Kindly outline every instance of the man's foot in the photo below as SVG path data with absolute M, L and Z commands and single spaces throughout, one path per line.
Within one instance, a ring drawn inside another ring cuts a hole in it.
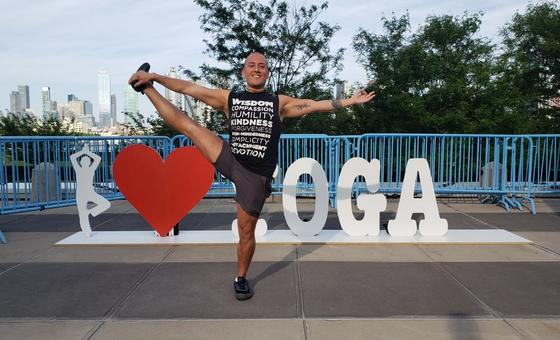
M 144 63 L 139 67 L 137 71 L 140 71 L 149 72 L 150 68 L 150 64 L 146 62 L 147 63 Z M 144 90 L 146 86 L 146 84 L 141 84 L 143 85 L 135 86 L 131 85 L 133 89 L 137 92 L 142 92 L 140 93 L 144 94 Z
M 244 277 L 236 277 L 234 281 L 234 287 L 236 298 L 239 300 L 246 300 L 251 298 L 253 294 L 253 293 L 248 280 Z

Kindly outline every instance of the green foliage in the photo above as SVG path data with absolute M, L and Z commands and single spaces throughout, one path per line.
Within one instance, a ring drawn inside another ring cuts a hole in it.
M 128 135 L 145 135 L 149 134 L 149 128 L 145 126 L 146 122 L 144 115 L 138 112 L 127 112 L 123 112 L 124 116 L 128 118 L 128 122 L 123 124 L 128 130 Z M 125 122 L 127 120 L 125 117 Z
M 358 54 L 358 58 L 371 78 L 375 79 L 379 87 L 375 104 L 355 108 L 356 119 L 361 132 L 430 132 L 447 133 L 460 132 L 465 133 L 490 132 L 482 122 L 486 120 L 489 107 L 488 89 L 492 87 L 493 54 L 494 48 L 486 39 L 476 37 L 481 21 L 481 14 L 465 15 L 459 17 L 446 15 L 428 17 L 425 24 L 414 33 L 410 32 L 409 16 L 405 15 L 399 18 L 383 18 L 384 34 L 374 34 L 361 29 L 354 40 L 354 47 Z
M 319 88 L 333 85 L 328 75 L 332 70 L 336 71 L 341 69 L 343 48 L 331 53 L 329 41 L 340 28 L 318 20 L 319 15 L 328 7 L 327 1 L 317 5 L 291 5 L 286 1 L 273 0 L 266 2 L 243 0 L 194 0 L 205 12 L 200 18 L 202 30 L 212 36 L 213 40 L 205 40 L 207 54 L 225 66 L 212 66 L 205 64 L 201 67 L 202 75 L 213 85 L 219 87 L 226 85 L 244 85 L 240 72 L 243 66 L 243 61 L 251 51 L 260 51 L 268 57 L 270 73 L 268 87 L 273 92 L 296 96 L 303 96 Z
M 203 112 L 201 122 L 204 126 L 213 131 L 219 134 L 224 134 L 228 132 L 227 118 L 224 114 L 213 109 L 208 107 L 206 107 Z
M 123 125 L 128 129 L 128 135 L 147 135 L 164 136 L 173 137 L 179 133 L 173 129 L 166 124 L 162 118 L 158 115 L 154 116 L 146 117 L 140 113 L 128 112 L 123 112 L 124 115 L 129 118 L 129 122 Z
M 525 123 L 517 132 L 560 132 L 560 109 L 559 105 L 560 89 L 560 6 L 553 2 L 546 2 L 538 5 L 529 5 L 526 12 L 522 14 L 516 13 L 511 22 L 501 31 L 504 43 L 504 50 L 500 58 L 500 71 L 499 76 L 501 98 L 510 115 L 522 117 Z
M 343 48 L 332 52 L 329 45 L 333 36 L 341 28 L 319 20 L 320 15 L 327 9 L 328 3 L 323 1 L 320 5 L 271 0 L 266 2 L 243 0 L 194 0 L 205 12 L 200 18 L 202 30 L 212 36 L 213 40 L 205 40 L 207 54 L 218 62 L 218 67 L 206 63 L 200 67 L 201 77 L 188 69 L 183 72 L 192 78 L 204 78 L 212 85 L 219 88 L 245 88 L 241 73 L 245 58 L 254 50 L 266 55 L 269 63 L 270 75 L 267 86 L 269 91 L 295 97 L 320 99 L 331 97 L 330 90 L 335 82 L 333 77 L 342 67 Z M 304 131 L 323 133 L 336 130 L 335 119 L 327 114 L 317 116 L 313 115 L 299 119 L 292 119 L 284 121 L 284 131 L 295 133 Z M 219 117 L 219 113 L 213 111 L 205 113 L 203 120 L 206 126 L 218 132 L 225 132 L 227 128 L 225 119 Z
M 56 117 L 50 117 L 43 119 L 39 119 L 35 116 L 27 113 L 19 114 L 8 113 L 6 116 L 0 116 L 0 135 L 7 136 L 61 136 L 80 135 L 80 134 L 66 130 L 61 121 Z

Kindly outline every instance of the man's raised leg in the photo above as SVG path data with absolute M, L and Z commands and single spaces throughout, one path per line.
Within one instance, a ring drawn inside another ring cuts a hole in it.
M 212 163 L 216 161 L 222 149 L 223 141 L 214 133 L 196 122 L 179 110 L 159 93 L 152 85 L 148 85 L 144 90 L 145 95 L 147 96 L 166 123 L 179 132 L 187 136 L 204 156 Z

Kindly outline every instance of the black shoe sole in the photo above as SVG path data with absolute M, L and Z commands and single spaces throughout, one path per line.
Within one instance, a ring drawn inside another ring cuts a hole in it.
M 253 293 L 252 292 L 248 293 L 235 293 L 236 299 L 241 301 L 250 299 L 253 295 Z
M 150 68 L 150 64 L 146 62 L 147 63 L 144 63 L 139 67 L 137 71 L 140 71 L 149 72 Z M 132 85 L 131 85 L 133 89 L 137 92 L 141 92 L 143 95 L 146 85 L 147 84 L 143 84 L 141 85 L 136 87 Z

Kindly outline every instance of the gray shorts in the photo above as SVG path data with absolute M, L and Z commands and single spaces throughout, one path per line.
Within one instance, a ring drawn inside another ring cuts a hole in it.
M 235 200 L 245 212 L 255 217 L 259 217 L 266 198 L 270 195 L 272 190 L 271 185 L 271 179 L 267 177 L 251 172 L 238 162 L 232 153 L 228 142 L 223 141 L 223 146 L 219 156 L 214 164 L 215 168 L 225 177 L 230 180 L 235 184 L 236 190 Z

